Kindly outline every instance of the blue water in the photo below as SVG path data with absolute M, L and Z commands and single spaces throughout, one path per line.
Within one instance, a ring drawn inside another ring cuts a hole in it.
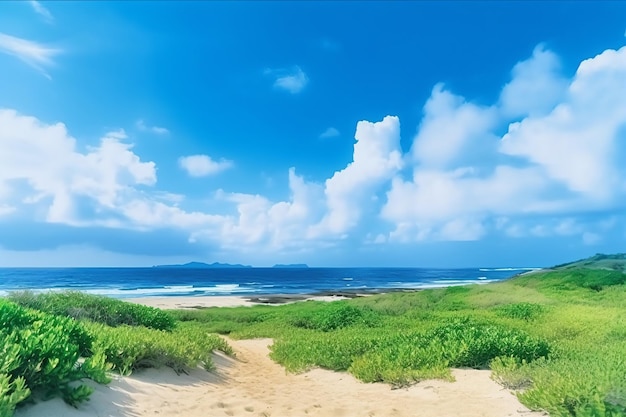
M 247 268 L 225 269 L 155 268 L 0 268 L 0 296 L 5 295 L 10 291 L 21 290 L 47 291 L 76 290 L 119 298 L 162 296 L 250 295 L 261 294 L 307 294 L 322 291 L 343 291 L 347 290 L 366 291 L 380 289 L 420 289 L 499 281 L 533 268 L 477 268 L 455 269 L 393 268 Z

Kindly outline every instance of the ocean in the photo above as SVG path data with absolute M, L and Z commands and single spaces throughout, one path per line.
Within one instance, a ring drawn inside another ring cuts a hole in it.
M 326 292 L 356 291 L 361 292 L 390 289 L 419 289 L 501 281 L 523 272 L 537 268 L 474 268 L 452 269 L 400 268 L 204 268 L 200 269 L 186 268 L 0 268 L 0 297 L 11 291 L 28 290 L 37 291 L 52 291 L 75 290 L 118 298 L 169 296 L 257 295 L 262 294 L 308 294 Z

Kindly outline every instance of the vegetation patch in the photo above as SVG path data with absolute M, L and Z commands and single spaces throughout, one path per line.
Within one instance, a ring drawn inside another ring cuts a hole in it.
M 107 297 L 87 294 L 75 291 L 41 293 L 37 294 L 28 291 L 10 293 L 9 299 L 14 302 L 23 306 L 56 315 L 71 317 L 79 320 L 83 319 L 105 324 L 109 326 L 129 325 L 134 326 L 143 326 L 160 330 L 172 330 L 176 323 L 174 318 L 167 312 L 156 308 L 130 303 Z

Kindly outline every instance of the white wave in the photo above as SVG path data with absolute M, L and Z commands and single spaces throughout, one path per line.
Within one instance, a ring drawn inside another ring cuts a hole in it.
M 354 278 L 347 277 L 342 279 L 345 281 L 352 281 L 353 279 Z
M 538 270 L 542 268 L 530 267 L 508 267 L 504 268 L 480 268 L 479 271 L 486 272 L 507 271 L 518 271 L 525 270 L 523 271 Z
M 166 286 L 158 288 L 98 288 L 82 289 L 79 291 L 87 294 L 108 296 L 116 298 L 133 298 L 157 296 L 170 296 L 183 295 L 196 296 L 216 294 L 232 293 L 255 292 L 254 288 L 248 287 L 242 287 L 237 284 L 219 284 L 212 286 L 196 287 L 192 285 L 184 285 Z M 60 292 L 71 290 L 77 290 L 74 288 L 58 287 L 56 288 L 48 288 L 30 289 L 33 293 Z M 0 296 L 6 296 L 11 291 L 17 291 L 21 289 L 9 289 L 4 291 L 0 291 Z

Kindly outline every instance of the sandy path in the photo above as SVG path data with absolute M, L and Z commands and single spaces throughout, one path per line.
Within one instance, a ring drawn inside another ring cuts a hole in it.
M 51 416 L 84 417 L 88 416 L 109 417 L 179 416 L 200 417 L 236 416 L 273 417 L 305 416 L 334 417 L 405 417 L 433 416 L 450 417 L 466 416 L 473 417 L 539 416 L 543 414 L 529 412 L 515 397 L 489 378 L 489 371 L 453 370 L 457 382 L 425 381 L 406 389 L 393 390 L 386 384 L 362 384 L 348 374 L 317 369 L 300 375 L 289 374 L 268 358 L 270 339 L 231 341 L 237 353 L 237 360 L 220 355 L 216 356 L 217 373 L 207 373 L 199 369 L 188 375 L 178 376 L 169 370 L 148 370 L 126 378 L 118 378 L 106 387 L 99 386 L 89 402 L 78 410 L 70 408 L 57 399 L 19 410 L 17 417 Z

